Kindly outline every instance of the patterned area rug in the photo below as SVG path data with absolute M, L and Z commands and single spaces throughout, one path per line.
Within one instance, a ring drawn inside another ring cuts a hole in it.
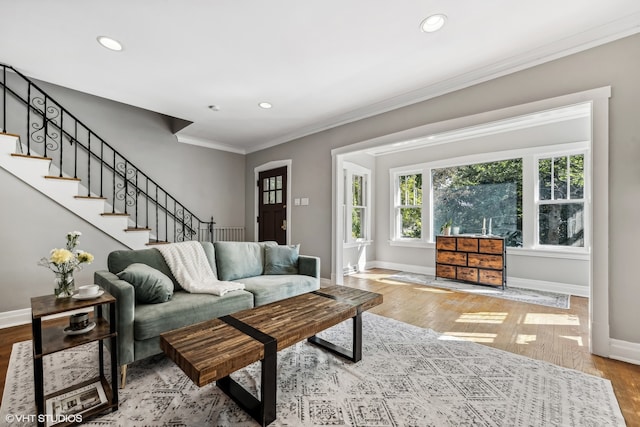
M 342 360 L 306 342 L 300 343 L 278 353 L 278 401 L 276 426 L 511 426 L 625 426 L 624 420 L 610 382 L 604 379 L 448 336 L 369 313 L 363 313 L 364 348 L 362 360 L 356 364 Z M 257 426 L 254 422 L 213 384 L 198 389 L 169 359 L 162 357 L 131 364 L 127 388 L 120 393 L 120 409 L 86 421 L 86 426 Z M 31 341 L 14 344 L 0 414 L 4 421 L 7 415 L 34 414 Z M 97 351 L 95 343 L 45 357 L 45 378 L 48 389 L 91 378 L 96 372 Z M 255 363 L 233 375 L 240 382 L 254 392 L 259 384 L 259 364 Z M 323 337 L 345 344 L 349 344 L 351 322 L 345 322 L 323 333 Z
M 504 290 L 500 287 L 476 285 L 444 279 L 436 279 L 434 276 L 414 273 L 401 272 L 388 277 L 388 279 L 404 282 L 421 284 L 436 287 L 500 298 L 509 300 L 565 309 L 570 308 L 570 296 L 565 294 L 561 294 L 550 292 L 508 287 Z

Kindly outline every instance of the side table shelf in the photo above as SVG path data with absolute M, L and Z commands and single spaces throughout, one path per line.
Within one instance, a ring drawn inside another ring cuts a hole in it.
M 82 420 L 109 409 L 115 411 L 118 407 L 118 387 L 117 336 L 115 320 L 116 299 L 106 292 L 99 297 L 89 300 L 76 300 L 72 298 L 58 299 L 53 295 L 49 295 L 31 298 L 33 343 L 34 377 L 35 400 L 38 417 L 38 426 L 51 425 L 50 421 L 63 421 L 52 425 L 59 426 L 75 425 L 75 422 L 65 422 L 63 417 L 48 413 L 45 406 L 47 400 L 61 396 L 98 382 L 107 401 L 76 413 L 82 415 Z M 54 353 L 89 343 L 98 341 L 98 353 L 99 373 L 96 377 L 54 392 L 44 396 L 44 382 L 43 357 Z M 43 321 L 43 317 L 91 307 L 95 307 L 96 313 L 92 320 L 96 322 L 96 326 L 91 330 L 83 334 L 75 335 L 65 335 L 64 330 L 65 326 L 51 325 L 47 321 Z M 110 340 L 110 350 L 111 384 L 107 380 L 104 370 L 104 343 L 106 339 Z M 103 305 L 108 305 L 111 322 L 102 318 Z

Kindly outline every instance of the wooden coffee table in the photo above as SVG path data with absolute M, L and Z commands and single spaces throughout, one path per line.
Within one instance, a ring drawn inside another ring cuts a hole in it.
M 383 302 L 382 294 L 341 286 L 331 286 L 312 292 L 189 326 L 161 334 L 160 339 L 161 348 L 185 373 L 199 387 L 215 381 L 220 388 L 262 425 L 267 425 L 276 420 L 277 352 L 305 339 L 330 351 L 355 362 L 362 358 L 362 312 Z M 231 378 L 230 374 L 257 361 L 261 361 L 261 397 L 257 399 Z M 317 333 L 352 318 L 353 326 L 353 341 L 351 349 L 342 348 L 315 336 Z

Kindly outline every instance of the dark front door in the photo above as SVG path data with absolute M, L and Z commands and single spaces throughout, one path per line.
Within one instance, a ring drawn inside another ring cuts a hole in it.
M 258 187 L 259 197 L 259 241 L 276 241 L 280 244 L 286 244 L 286 240 L 287 226 L 286 221 L 287 167 L 282 167 L 275 169 L 264 171 L 259 173 Z

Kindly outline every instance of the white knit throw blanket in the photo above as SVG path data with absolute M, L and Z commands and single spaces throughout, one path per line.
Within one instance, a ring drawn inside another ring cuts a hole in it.
M 164 258 L 172 273 L 178 282 L 187 292 L 194 293 L 204 293 L 222 296 L 228 292 L 236 290 L 241 290 L 245 288 L 244 284 L 240 283 L 224 281 L 219 281 L 214 274 L 201 244 L 195 241 L 182 242 L 156 246 Z

